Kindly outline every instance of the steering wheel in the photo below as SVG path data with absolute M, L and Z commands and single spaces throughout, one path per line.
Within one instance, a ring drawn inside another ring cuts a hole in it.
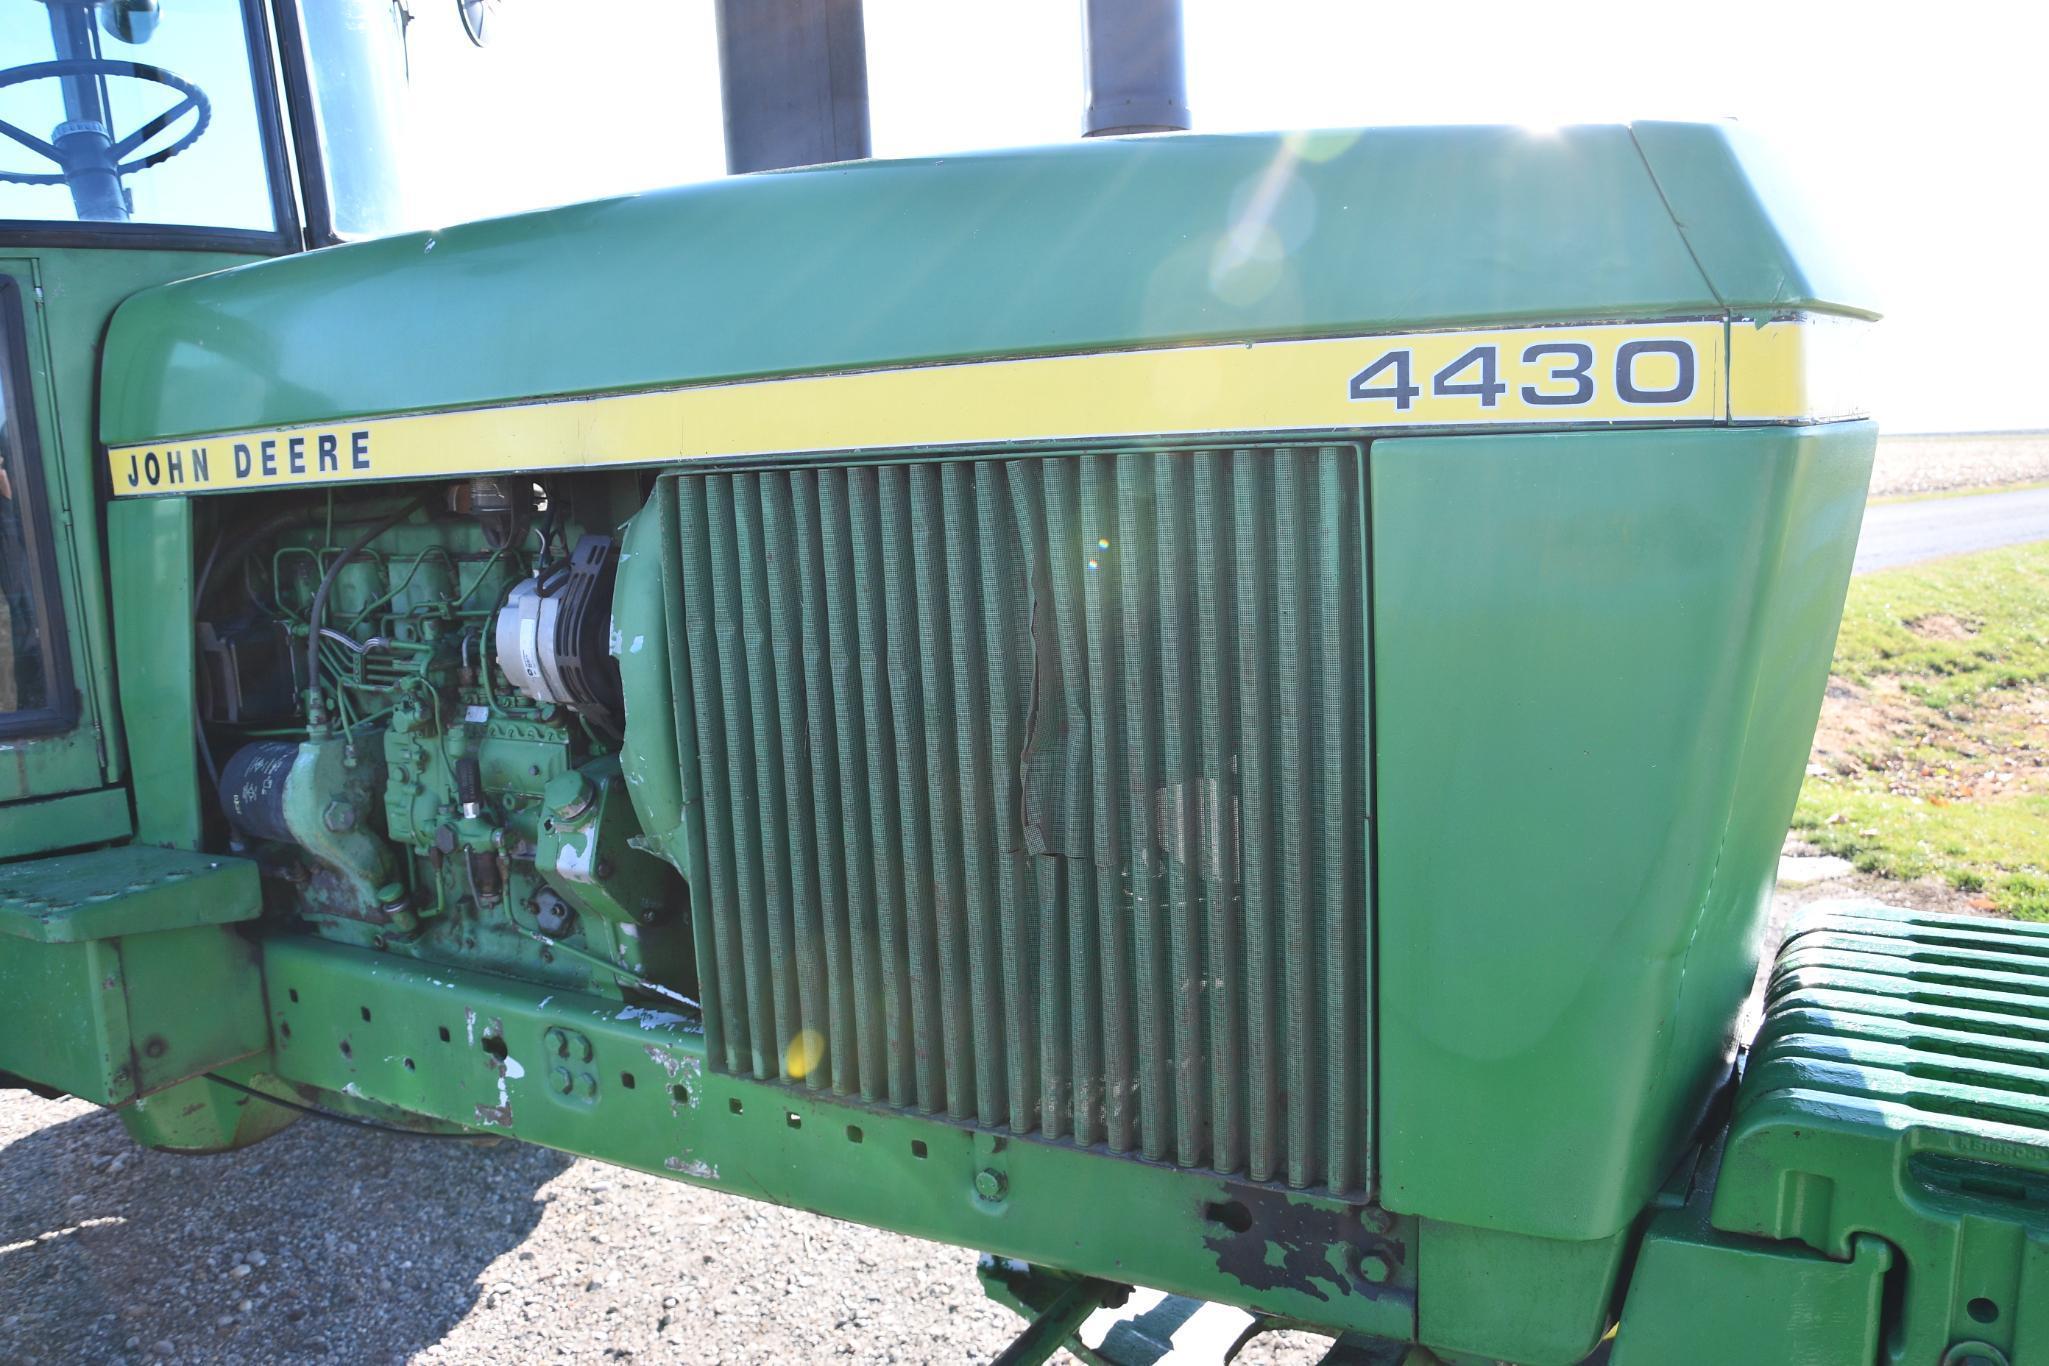
M 39 80 L 84 76 L 110 76 L 129 77 L 166 86 L 183 97 L 176 104 L 103 149 L 87 154 L 93 169 L 123 176 L 158 165 L 191 146 L 211 124 L 211 101 L 197 85 L 159 66 L 117 59 L 77 58 L 32 63 L 0 71 L 0 89 Z M 0 181 L 36 185 L 66 184 L 66 171 L 78 157 L 1 119 L 0 132 L 64 169 L 53 172 L 17 172 L 0 169 Z M 193 125 L 181 136 L 161 150 L 123 162 L 149 140 L 165 130 L 190 110 L 198 111 Z

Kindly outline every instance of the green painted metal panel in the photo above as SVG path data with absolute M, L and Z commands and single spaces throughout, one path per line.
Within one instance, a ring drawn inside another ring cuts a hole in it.
M 258 1142 L 302 1118 L 298 1112 L 262 1101 L 198 1076 L 124 1104 L 116 1111 L 126 1132 L 136 1142 L 160 1150 L 194 1154 L 226 1151 Z M 261 1054 L 213 1070 L 245 1084 L 265 1070 L 269 1055 Z
M 1732 303 L 1795 307 L 1823 304 L 1849 313 L 1873 316 L 1874 292 L 1845 265 L 1847 253 L 1842 234 L 1827 235 L 1806 209 L 1804 186 L 1780 167 L 1764 141 L 1733 122 L 1713 125 L 1647 122 L 1631 125 L 1633 135 L 1678 227 L 1720 299 Z
M 126 837 L 131 833 L 130 800 L 126 788 L 110 788 L 9 805 L 0 817 L 0 859 L 20 857 Z
M 224 855 L 190 854 L 140 844 L 0 865 L 0 934 L 39 943 L 71 943 L 192 926 L 233 923 L 254 918 L 261 906 L 256 864 Z
M 1418 1331 L 1420 1342 L 1440 1352 L 1538 1366 L 1568 1366 L 1589 1356 L 1608 1328 L 1616 1278 L 1633 1242 L 1625 1233 L 1579 1243 L 1533 1237 L 1426 1220 L 1419 1221 L 1417 1256 L 1420 1274 Z
M 1717 1239 L 1696 1229 L 1689 1212 L 1671 1212 L 1655 1222 L 1637 1259 L 1610 1366 L 1728 1366 L 1732 1363 L 1788 1363 L 1792 1366 L 1869 1366 L 1880 1361 L 1884 1335 L 1881 1311 L 1886 1272 L 1895 1263 L 1892 1251 L 1882 1240 L 1862 1235 L 1854 1240 L 1850 1261 L 1834 1261 L 1794 1248 Z
M 106 992 L 94 985 L 118 979 L 116 948 L 107 942 L 94 942 L 48 947 L 11 935 L 0 938 L 0 989 L 8 1003 L 6 1028 L 0 1031 L 0 1069 L 100 1104 L 116 1104 L 132 1095 L 131 1057 L 124 1013 L 102 1007 Z
M 224 925 L 253 918 L 261 908 L 255 866 L 243 860 L 134 846 L 19 862 L 0 867 L 0 998 L 6 1001 L 6 1027 L 0 1030 L 0 1068 L 100 1104 L 119 1104 L 263 1050 L 266 1040 L 258 962 L 252 946 Z
M 196 849 L 201 842 L 200 767 L 195 734 L 197 668 L 192 600 L 195 563 L 190 499 L 110 503 L 105 514 L 111 540 L 109 563 L 113 621 L 126 683 L 119 695 L 128 741 L 128 760 L 135 796 L 136 838 L 150 843 Z
M 277 1077 L 323 1091 L 323 1104 L 376 1103 L 571 1151 L 706 1187 L 1063 1269 L 1404 1341 L 1415 1336 L 1414 1224 L 1335 1199 L 1153 1163 L 1121 1161 L 1063 1143 L 974 1131 L 943 1119 L 722 1073 L 707 1065 L 704 1036 L 687 1016 L 284 934 L 263 945 Z
M 1913 913 L 1870 904 L 1838 902 L 1806 907 L 1791 926 L 1767 989 L 1767 1013 L 1743 1081 L 1712 1206 L 1713 1225 L 1731 1233 L 1798 1241 L 1831 1257 L 1846 1258 L 1865 1233 L 1882 1237 L 1898 1251 L 1902 1284 L 1890 1327 L 1896 1360 L 1966 1360 L 1942 1355 L 1967 1342 L 1985 1343 L 2019 1366 L 2049 1347 L 2049 926 Z
M 1712 314 L 1748 304 L 1829 305 L 1781 287 L 1753 290 L 1751 267 L 1785 246 L 1762 235 L 1739 280 L 1708 282 L 1659 191 L 1703 202 L 1748 194 L 1738 159 L 1703 155 L 1668 159 L 1655 182 L 1628 127 L 1587 127 L 1540 135 L 1516 128 L 1408 127 L 1300 135 L 1265 134 L 1106 141 L 901 161 L 874 161 L 736 178 L 343 247 L 155 290 L 123 307 L 109 336 L 100 433 L 110 444 L 296 422 L 738 378 L 1002 355 L 1062 353 L 1198 340 L 1320 335 L 1469 323 Z M 1785 259 L 1779 276 L 1799 280 L 1802 263 Z
M 664 481 L 652 515 L 676 535 L 665 594 L 681 616 L 669 660 L 621 656 L 629 689 L 681 665 L 675 726 L 629 733 L 628 769 L 681 768 L 703 828 L 680 836 L 692 869 L 705 1003 L 724 1070 L 1297 1187 L 1363 1190 L 1371 1171 L 1365 653 L 1360 451 L 1348 445 L 1099 454 L 858 469 L 687 475 Z M 664 616 L 619 618 L 622 640 L 662 631 Z M 650 755 L 649 734 L 684 748 Z
M 1868 423 L 1806 429 L 1552 434 L 1379 441 L 1371 449 L 1380 1019 L 1380 1141 L 1384 1200 L 1393 1208 L 1450 1222 L 1575 1241 L 1604 1238 L 1629 1224 L 1686 1143 L 1731 1054 L 1737 1009 L 1753 978 L 1756 937 L 1820 702 L 1858 530 L 1875 438 Z

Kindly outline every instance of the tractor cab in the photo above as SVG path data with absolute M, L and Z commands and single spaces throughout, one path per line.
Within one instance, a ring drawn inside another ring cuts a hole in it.
M 15 60 L 0 70 L 0 232 L 106 245 L 237 245 L 271 251 L 385 232 L 401 225 L 405 209 L 404 162 L 397 140 L 406 76 L 405 8 L 385 0 L 312 0 L 304 4 L 225 3 L 220 0 L 10 0 L 0 11 L 0 48 Z
M 127 838 L 137 831 L 126 786 L 131 780 L 109 610 L 91 567 L 103 562 L 107 521 L 94 511 L 101 486 L 92 427 L 100 343 L 115 307 L 148 286 L 402 227 L 410 205 L 400 133 L 407 78 L 406 8 L 383 0 L 0 0 L 0 527 L 0 859 Z M 186 725 L 184 718 L 146 716 L 142 725 Z

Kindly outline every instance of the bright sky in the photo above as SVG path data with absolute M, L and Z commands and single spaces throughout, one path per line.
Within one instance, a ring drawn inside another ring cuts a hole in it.
M 1810 189 L 1812 205 L 1886 310 L 1876 397 L 1882 422 L 1896 430 L 2049 427 L 2049 383 L 2025 364 L 2049 307 L 2049 94 L 2049 7 L 2039 3 L 1926 5 L 1732 0 L 1710 7 L 1623 3 L 1397 5 L 1334 0 L 1186 0 L 1190 101 L 1198 131 L 1442 122 L 1566 123 L 1651 117 L 1736 118 L 1763 136 Z M 448 20 L 454 0 L 413 0 L 421 168 L 444 221 L 717 176 L 724 166 L 710 0 L 505 0 L 490 49 L 473 52 Z M 866 0 L 874 152 L 881 157 L 1060 141 L 1077 136 L 1082 104 L 1077 0 Z

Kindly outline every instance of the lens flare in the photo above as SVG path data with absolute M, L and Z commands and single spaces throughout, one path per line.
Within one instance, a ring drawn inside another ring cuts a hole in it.
M 825 1038 L 819 1031 L 807 1028 L 800 1031 L 790 1042 L 786 1050 L 784 1072 L 792 1079 L 801 1080 L 811 1073 L 825 1057 Z

